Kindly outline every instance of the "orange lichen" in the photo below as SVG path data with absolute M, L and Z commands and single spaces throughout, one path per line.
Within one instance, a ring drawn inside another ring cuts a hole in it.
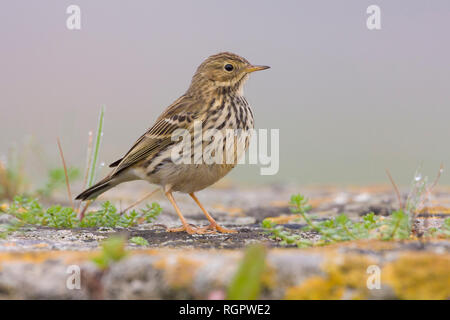
M 342 298 L 344 292 L 344 288 L 332 282 L 328 279 L 318 276 L 313 276 L 301 284 L 303 285 L 288 288 L 285 295 L 285 299 L 290 300 L 337 300 Z
M 2 244 L 2 246 L 7 247 L 12 247 L 16 246 L 16 243 L 12 242 L 6 242 Z
M 169 285 L 174 288 L 184 288 L 189 286 L 192 282 L 198 269 L 203 265 L 203 261 L 186 257 L 186 256 L 181 255 L 179 256 L 171 256 L 165 257 L 156 262 L 154 265 L 155 268 L 160 269 L 164 271 L 164 278 Z
M 399 299 L 450 299 L 450 254 L 443 255 L 432 253 L 417 253 L 411 252 L 405 253 L 397 260 L 385 266 L 382 270 L 382 280 L 393 288 Z
M 441 206 L 433 206 L 431 207 L 424 207 L 421 211 L 420 209 L 420 213 L 437 214 L 450 214 L 450 208 Z
M 331 244 L 324 247 L 320 247 L 314 248 L 321 253 L 327 252 L 328 251 L 333 252 L 343 248 L 370 250 L 380 251 L 387 250 L 391 250 L 397 247 L 400 243 L 393 241 L 385 241 L 374 239 L 362 239 L 356 240 L 351 241 L 341 242 Z
M 76 261 L 82 261 L 90 259 L 96 252 L 67 251 L 33 251 L 31 252 L 6 252 L 0 253 L 0 264 L 11 263 L 42 263 L 48 260 L 53 259 L 58 259 L 68 263 Z
M 261 282 L 264 288 L 272 289 L 276 287 L 276 278 L 277 274 L 276 273 L 276 269 L 273 267 L 266 261 L 266 265 L 261 277 Z
M 20 252 L 0 252 L 0 265 L 7 263 L 34 263 L 39 264 L 51 259 L 54 260 L 59 260 L 65 263 L 73 263 L 87 261 L 96 256 L 100 251 L 96 250 L 90 251 L 51 251 L 44 250 L 40 251 Z M 148 249 L 146 250 L 136 250 L 130 251 L 130 255 L 136 254 L 140 254 L 144 253 L 149 254 L 154 254 L 159 251 L 155 249 Z M 46 244 L 38 244 L 34 247 L 47 247 Z M 7 244 L 10 246 L 16 245 L 12 242 Z
M 294 214 L 290 215 L 282 215 L 275 217 L 268 217 L 265 219 L 273 223 L 280 224 L 285 224 L 290 222 L 296 220 L 300 219 L 302 217 L 298 214 Z
M 48 243 L 38 243 L 33 245 L 32 246 L 32 247 L 37 248 L 45 248 L 49 247 Z
M 349 254 L 347 255 L 337 255 L 329 259 L 322 267 L 325 274 L 324 276 L 314 276 L 308 279 L 298 286 L 289 288 L 286 292 L 285 298 L 288 299 L 314 300 L 319 299 L 331 300 L 344 298 L 345 294 L 349 292 L 348 298 L 355 299 L 362 299 L 366 297 L 368 293 L 366 283 L 368 275 L 367 268 L 374 263 L 369 257 L 362 255 Z
M 0 205 L 0 212 L 5 212 L 9 209 L 9 205 L 6 203 L 4 203 Z

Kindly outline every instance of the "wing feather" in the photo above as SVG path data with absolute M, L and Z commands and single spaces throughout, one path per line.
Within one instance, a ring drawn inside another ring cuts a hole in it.
M 185 129 L 190 130 L 193 125 L 193 121 L 201 119 L 205 105 L 201 100 L 188 96 L 183 95 L 177 100 L 160 116 L 152 127 L 138 139 L 122 159 L 118 160 L 110 165 L 116 167 L 111 175 L 115 175 L 132 166 L 152 157 L 169 145 L 175 143 L 171 138 L 172 133 L 177 129 Z

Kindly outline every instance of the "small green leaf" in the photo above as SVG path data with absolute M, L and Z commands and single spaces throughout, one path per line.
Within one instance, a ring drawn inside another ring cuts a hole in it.
M 102 245 L 102 250 L 100 254 L 92 259 L 93 262 L 97 264 L 100 268 L 104 269 L 108 267 L 111 263 L 119 261 L 127 255 L 125 248 L 126 241 L 123 236 L 113 236 L 102 242 L 101 247 Z
M 137 245 L 144 246 L 148 246 L 149 244 L 147 240 L 141 237 L 133 237 L 129 240 L 132 244 L 133 243 Z

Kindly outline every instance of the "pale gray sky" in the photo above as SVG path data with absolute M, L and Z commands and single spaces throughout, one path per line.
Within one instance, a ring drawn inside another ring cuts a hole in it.
M 0 117 L 0 154 L 5 154 L 9 146 L 20 141 L 27 135 L 34 135 L 53 164 L 59 164 L 55 138 L 61 138 L 68 163 L 83 167 L 88 130 L 95 128 L 100 105 L 107 106 L 101 160 L 109 163 L 119 158 L 169 104 L 185 91 L 198 64 L 209 55 L 226 50 L 242 55 L 253 63 L 271 65 L 270 70 L 252 75 L 246 87 L 246 95 L 254 110 L 257 128 L 280 128 L 280 171 L 276 177 L 260 177 L 257 168 L 239 167 L 231 177 L 259 182 L 288 179 L 301 183 L 378 183 L 387 181 L 384 170 L 387 166 L 400 184 L 408 184 L 416 167 L 422 160 L 427 174 L 435 175 L 441 161 L 450 167 L 450 41 L 450 1 L 330 1 L 112 1 L 108 0 L 36 1 L 9 1 L 0 4 Z M 82 30 L 70 32 L 66 27 L 66 7 L 71 4 L 80 5 L 82 14 Z M 381 6 L 382 30 L 370 32 L 366 27 L 366 9 L 371 3 Z M 444 174 L 442 183 L 450 183 L 450 174 Z

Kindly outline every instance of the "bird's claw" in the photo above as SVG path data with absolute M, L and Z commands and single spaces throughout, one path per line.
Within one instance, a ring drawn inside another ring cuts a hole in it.
M 205 227 L 198 227 L 194 225 L 190 224 L 187 224 L 180 227 L 174 228 L 167 228 L 165 229 L 169 232 L 181 232 L 185 231 L 189 234 L 213 234 L 218 232 L 221 233 L 236 233 L 237 231 L 232 229 L 228 229 L 221 226 L 216 223 L 211 223 L 211 224 Z
M 177 228 L 167 228 L 166 230 L 169 232 L 182 232 L 184 231 L 191 235 L 196 234 L 205 234 L 214 233 L 211 231 L 207 230 L 204 228 L 198 227 L 194 225 L 188 224 L 187 224 Z
M 218 233 L 216 232 L 223 233 L 237 233 L 237 230 L 229 229 L 223 227 L 214 222 L 213 223 L 209 223 L 211 224 L 207 226 L 202 228 L 203 230 L 208 231 L 210 232 L 208 233 Z

